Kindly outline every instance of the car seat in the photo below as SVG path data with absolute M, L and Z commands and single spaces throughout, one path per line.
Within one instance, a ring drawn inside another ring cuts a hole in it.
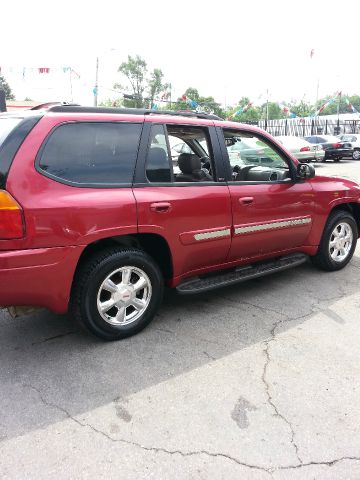
M 178 165 L 182 173 L 178 174 L 176 177 L 176 182 L 190 182 L 209 181 L 213 180 L 212 176 L 201 169 L 201 161 L 199 157 L 194 154 L 183 153 L 178 156 Z

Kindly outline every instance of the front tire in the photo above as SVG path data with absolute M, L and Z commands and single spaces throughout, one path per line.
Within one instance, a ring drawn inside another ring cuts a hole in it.
M 318 267 L 327 271 L 334 271 L 342 269 L 348 264 L 352 257 L 355 249 L 358 236 L 358 229 L 354 218 L 349 212 L 339 210 L 331 213 L 325 226 L 317 254 L 311 258 L 313 263 Z
M 109 341 L 122 339 L 137 334 L 150 323 L 159 308 L 163 294 L 163 279 L 159 268 L 152 258 L 140 250 L 111 248 L 102 251 L 92 257 L 81 265 L 74 281 L 70 309 L 76 320 L 97 337 Z

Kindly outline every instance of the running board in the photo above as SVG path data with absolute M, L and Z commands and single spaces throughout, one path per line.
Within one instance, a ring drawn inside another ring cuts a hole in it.
M 249 280 L 287 269 L 302 264 L 309 258 L 306 254 L 298 254 L 300 253 L 276 258 L 272 260 L 245 266 L 239 267 L 233 270 L 204 277 L 196 277 L 186 280 L 177 286 L 176 289 L 178 293 L 183 295 L 194 294 L 211 290 Z

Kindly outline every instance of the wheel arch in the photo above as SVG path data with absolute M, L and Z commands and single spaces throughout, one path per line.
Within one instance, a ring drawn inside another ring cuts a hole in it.
M 173 275 L 173 262 L 170 248 L 165 238 L 160 235 L 151 233 L 140 233 L 140 234 L 117 236 L 109 237 L 98 240 L 86 246 L 79 258 L 76 268 L 75 275 L 81 265 L 93 255 L 101 251 L 110 247 L 129 247 L 136 248 L 145 252 L 152 257 L 159 267 L 163 275 L 165 280 L 170 280 Z
M 333 212 L 338 211 L 345 211 L 352 214 L 356 222 L 358 230 L 358 235 L 360 235 L 360 204 L 355 202 L 348 202 L 350 203 L 345 203 L 339 204 L 333 207 L 329 214 L 330 216 Z

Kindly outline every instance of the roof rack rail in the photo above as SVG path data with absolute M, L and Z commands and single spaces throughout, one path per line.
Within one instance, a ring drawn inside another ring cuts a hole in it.
M 45 109 L 49 110 L 49 109 L 54 107 L 55 106 L 81 106 L 78 104 L 72 104 L 65 102 L 48 102 L 40 104 L 39 104 L 31 108 L 30 110 L 41 110 Z
M 67 113 L 71 112 L 74 113 L 102 113 L 121 114 L 144 115 L 165 115 L 180 116 L 204 119 L 223 120 L 223 119 L 213 114 L 199 113 L 191 111 L 171 110 L 166 110 L 162 111 L 148 109 L 132 108 L 101 107 L 85 107 L 74 104 L 63 105 L 57 105 L 48 107 L 48 112 Z

